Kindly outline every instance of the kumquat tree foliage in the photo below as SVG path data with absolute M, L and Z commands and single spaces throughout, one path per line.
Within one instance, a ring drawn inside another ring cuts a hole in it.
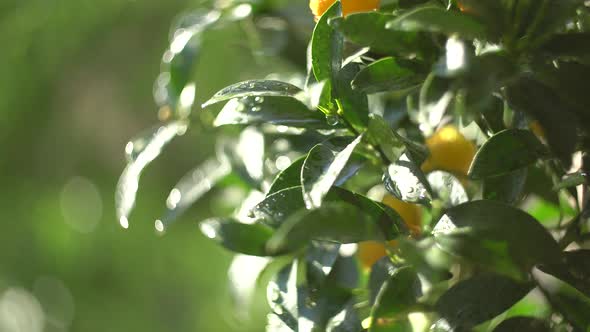
M 165 212 L 154 223 L 159 232 L 169 231 L 174 221 L 212 188 L 238 188 L 248 193 L 232 210 L 199 222 L 202 234 L 249 262 L 228 273 L 238 297 L 246 287 L 266 290 L 268 304 L 267 331 L 590 331 L 590 212 L 587 174 L 590 170 L 590 2 L 581 0 L 311 0 L 303 18 L 284 15 L 297 1 L 260 0 L 219 1 L 209 10 L 184 16 L 175 27 L 154 90 L 160 124 L 132 140 L 125 149 L 129 162 L 119 181 L 116 197 L 120 225 L 129 227 L 141 172 L 172 140 L 191 130 L 215 127 L 216 153 L 181 179 L 168 196 Z M 300 67 L 300 73 L 263 76 L 224 87 L 202 105 L 195 105 L 199 83 L 195 79 L 195 69 L 203 49 L 203 38 L 222 25 L 241 20 L 252 36 L 252 52 L 275 45 L 278 55 Z M 301 21 L 309 21 L 308 45 L 295 37 Z

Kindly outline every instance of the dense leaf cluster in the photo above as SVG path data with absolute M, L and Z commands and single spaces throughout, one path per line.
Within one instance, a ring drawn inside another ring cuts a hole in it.
M 238 187 L 251 192 L 233 215 L 218 216 L 200 223 L 203 233 L 233 252 L 269 258 L 266 270 L 278 271 L 268 285 L 269 331 L 585 331 L 590 330 L 590 250 L 583 249 L 590 234 L 587 182 L 590 117 L 590 7 L 581 0 L 402 0 L 385 2 L 378 11 L 342 16 L 339 0 L 319 18 L 310 38 L 305 80 L 287 82 L 275 79 L 250 80 L 225 87 L 201 107 L 225 103 L 212 124 L 220 129 L 217 155 L 185 176 L 171 192 L 167 202 L 168 211 L 155 224 L 160 232 L 213 186 Z M 119 182 L 117 196 L 119 221 L 125 228 L 135 200 L 140 172 L 159 155 L 164 146 L 191 126 L 196 89 L 192 76 L 204 33 L 212 27 L 236 20 L 281 19 L 278 2 L 236 1 L 208 12 L 188 16 L 178 27 L 164 59 L 164 69 L 156 85 L 155 95 L 166 122 L 127 145 L 129 164 Z M 478 146 L 467 175 L 443 168 L 427 174 L 421 166 L 430 156 L 424 141 L 446 123 L 456 126 Z M 420 205 L 424 216 L 419 234 L 412 233 L 398 212 L 365 193 L 380 184 L 398 200 Z M 354 253 L 355 243 L 375 240 L 387 246 L 387 254 L 367 271 L 360 267 Z M 557 218 L 548 217 L 541 209 L 557 209 Z

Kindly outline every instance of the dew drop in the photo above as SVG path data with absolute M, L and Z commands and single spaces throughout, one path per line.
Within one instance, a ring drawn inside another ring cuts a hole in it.
M 253 112 L 257 112 L 261 111 L 262 108 L 259 106 L 255 106 L 251 108 L 252 113 Z
M 156 220 L 154 225 L 157 232 L 162 233 L 165 231 L 165 227 L 162 221 L 160 220 Z
M 327 115 L 326 118 L 327 123 L 331 126 L 335 126 L 339 124 L 340 122 L 340 120 L 338 116 L 336 115 Z
M 260 104 L 264 102 L 264 97 L 260 96 L 256 96 L 258 97 L 255 97 L 254 101 L 256 102 L 254 103 Z

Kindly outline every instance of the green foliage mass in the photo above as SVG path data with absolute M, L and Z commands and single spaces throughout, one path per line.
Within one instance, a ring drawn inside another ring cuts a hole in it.
M 236 20 L 250 24 L 257 38 L 255 51 L 283 53 L 288 46 L 275 43 L 267 50 L 265 42 L 278 34 L 304 49 L 289 4 L 260 1 L 231 1 L 180 23 L 165 58 L 155 92 L 164 121 L 129 154 L 129 163 L 117 186 L 118 219 L 127 228 L 141 172 L 172 139 L 195 127 L 214 125 L 218 139 L 213 168 L 202 166 L 171 190 L 167 207 L 189 206 L 213 187 L 246 189 L 253 198 L 236 204 L 235 212 L 201 222 L 202 233 L 233 252 L 268 257 L 268 270 L 276 272 L 268 283 L 268 331 L 452 331 L 563 330 L 586 331 L 590 329 L 590 271 L 585 268 L 590 230 L 587 181 L 590 120 L 590 95 L 587 88 L 590 74 L 590 7 L 583 0 L 455 0 L 408 1 L 385 1 L 378 11 L 341 16 L 341 4 L 338 0 L 318 20 L 309 38 L 307 63 L 296 76 L 279 74 L 238 83 L 222 89 L 200 107 L 194 103 L 199 84 L 192 75 L 204 36 L 217 27 Z M 444 172 L 444 168 L 430 174 L 420 166 L 434 151 L 428 140 L 440 127 L 456 126 L 478 149 L 466 174 Z M 423 215 L 419 232 L 410 232 L 402 215 L 366 192 L 381 185 L 398 200 L 419 205 Z M 354 252 L 356 243 L 377 240 L 388 250 L 386 256 L 368 270 L 360 267 Z M 226 103 L 213 120 L 195 116 L 221 102 Z M 155 222 L 158 231 L 168 230 L 178 213 Z M 558 211 L 556 219 L 544 212 L 548 206 Z

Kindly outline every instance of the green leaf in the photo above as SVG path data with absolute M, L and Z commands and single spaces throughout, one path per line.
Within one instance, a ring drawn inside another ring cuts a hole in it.
M 212 98 L 201 105 L 204 108 L 214 104 L 232 99 L 244 97 L 274 97 L 272 96 L 292 97 L 301 92 L 301 89 L 289 83 L 273 80 L 250 80 L 231 85 L 214 94 Z
M 536 318 L 530 317 L 512 317 L 500 323 L 492 332 L 516 332 L 514 331 L 523 332 L 550 332 L 552 331 L 546 322 Z
M 376 61 L 361 70 L 356 76 L 352 82 L 352 87 L 366 93 L 373 93 L 387 91 L 396 91 L 413 89 L 417 87 L 424 81 L 425 75 L 420 73 L 421 71 L 416 64 L 408 61 L 398 60 L 392 57 L 387 57 Z
M 161 232 L 173 222 L 204 195 L 212 189 L 221 179 L 230 174 L 232 170 L 231 166 L 226 161 L 215 159 L 209 159 L 183 176 L 170 192 L 166 201 L 167 211 L 156 223 Z
M 579 249 L 581 250 L 569 251 L 564 252 L 565 264 L 555 265 L 546 265 L 540 267 L 542 271 L 553 275 L 566 282 L 590 298 L 590 250 L 586 249 Z
M 483 185 L 483 199 L 497 200 L 510 204 L 516 204 L 522 198 L 525 185 L 527 180 L 528 170 L 527 168 L 522 168 L 503 175 L 502 175 L 485 178 Z
M 472 179 L 479 179 L 506 174 L 525 167 L 533 163 L 538 159 L 548 156 L 547 150 L 531 131 L 518 129 L 507 129 L 491 137 L 478 151 L 475 156 L 468 173 Z
M 455 206 L 465 203 L 469 200 L 467 193 L 459 180 L 453 175 L 447 172 L 441 171 L 435 171 L 427 174 L 427 179 L 433 191 L 440 200 L 442 201 L 445 208 L 449 208 Z
M 435 48 L 431 40 L 425 36 L 415 32 L 397 31 L 389 30 L 385 28 L 386 24 L 397 17 L 395 15 L 376 12 L 367 12 L 351 14 L 344 18 L 334 18 L 329 22 L 333 27 L 342 33 L 351 41 L 362 46 L 368 46 L 374 51 L 379 53 L 404 56 L 408 56 L 417 54 L 422 58 L 429 57 L 435 52 Z
M 490 270 L 517 278 L 522 278 L 533 266 L 543 263 L 555 263 L 561 261 L 561 251 L 557 243 L 542 225 L 532 217 L 521 210 L 500 202 L 488 200 L 481 200 L 466 203 L 449 209 L 440 219 L 433 231 L 436 242 L 444 250 L 450 253 L 464 258 Z
M 276 328 L 285 326 L 294 331 L 298 331 L 298 318 L 299 314 L 298 309 L 298 278 L 299 261 L 297 260 L 283 268 L 267 286 L 267 301 L 276 319 L 269 318 L 269 327 Z
M 385 331 L 391 329 L 388 327 L 380 328 L 378 320 L 390 318 L 398 318 L 410 312 L 413 306 L 417 303 L 417 299 L 421 294 L 421 285 L 417 275 L 413 268 L 409 267 L 403 267 L 396 270 L 388 281 L 384 283 L 377 297 L 371 313 L 371 325 L 369 332 Z
M 403 31 L 422 31 L 437 32 L 449 35 L 456 35 L 468 39 L 475 39 L 484 38 L 486 34 L 485 26 L 468 16 L 452 11 L 448 11 L 442 8 L 428 5 L 414 10 L 400 16 L 390 21 L 386 25 L 387 29 Z
M 271 185 L 267 193 L 267 197 L 281 190 L 301 185 L 301 170 L 303 166 L 305 160 L 307 156 L 302 156 L 291 164 L 290 166 L 278 174 Z
M 424 174 L 420 168 L 415 163 L 411 161 L 406 152 L 394 163 L 389 165 L 383 177 L 383 181 L 386 189 L 395 197 L 405 202 L 414 203 L 427 204 L 432 200 L 431 193 L 432 191 Z
M 344 169 L 348 161 L 355 149 L 361 141 L 363 136 L 361 135 L 352 141 L 347 138 L 335 138 L 319 144 L 312 148 L 304 162 L 301 172 L 301 181 L 303 193 L 303 197 L 307 208 L 312 209 L 321 206 L 324 197 L 329 191 L 336 181 L 338 177 Z
M 473 17 L 485 25 L 488 30 L 488 39 L 493 42 L 498 42 L 507 29 L 512 26 L 509 21 L 510 11 L 506 9 L 504 5 L 507 1 L 489 0 L 457 0 L 458 5 L 462 8 L 464 13 Z
M 136 196 L 139 184 L 139 180 L 143 169 L 159 156 L 163 149 L 167 145 L 176 137 L 183 134 L 187 128 L 186 123 L 179 121 L 175 121 L 156 127 L 146 134 L 144 133 L 138 138 L 133 139 L 126 147 L 126 153 L 130 161 L 121 175 L 117 184 L 115 198 L 116 212 L 120 225 L 125 228 L 129 228 L 129 223 L 128 218 L 135 204 Z
M 339 17 L 342 11 L 340 2 L 336 1 L 319 19 L 315 27 L 311 40 L 311 59 L 314 76 L 318 82 L 326 80 L 331 81 L 340 69 L 342 62 L 342 55 L 343 41 L 342 36 L 333 29 L 327 22 L 332 18 Z
M 428 237 L 418 241 L 411 240 L 403 238 L 398 238 L 399 247 L 405 260 L 413 266 L 419 274 L 432 284 L 451 279 L 452 275 L 449 271 L 453 263 L 453 257 L 439 248 L 432 237 Z
M 368 138 L 371 144 L 381 147 L 380 148 L 383 152 L 390 162 L 395 162 L 400 158 L 407 149 L 405 142 L 408 141 L 395 132 L 385 121 L 381 116 L 373 114 L 369 116 Z
M 460 282 L 452 287 L 440 297 L 436 304 L 436 308 L 442 318 L 446 320 L 453 330 L 468 330 L 477 325 L 493 318 L 497 316 L 511 307 L 527 294 L 533 287 L 529 284 L 520 283 L 506 277 L 491 274 L 489 275 L 479 275 Z
M 257 256 L 269 256 L 274 254 L 266 250 L 267 243 L 271 238 L 273 234 L 273 230 L 269 227 L 259 223 L 251 224 L 244 224 L 232 219 L 211 218 L 201 222 L 199 226 L 201 231 L 206 237 L 219 243 L 228 250 L 248 255 Z
M 529 78 L 522 78 L 508 86 L 506 93 L 507 99 L 512 108 L 518 111 L 527 113 L 537 120 L 545 132 L 546 138 L 552 151 L 562 162 L 567 169 L 571 163 L 571 156 L 576 148 L 579 121 L 575 116 L 575 110 L 565 102 L 556 94 L 554 90 L 536 80 Z
M 547 296 L 550 302 L 565 318 L 577 328 L 584 332 L 590 329 L 590 304 L 590 298 L 580 292 L 570 285 L 557 278 L 545 273 L 538 269 L 534 269 L 532 274 L 534 279 L 542 290 Z
M 385 282 L 390 279 L 398 267 L 393 264 L 390 257 L 386 255 L 386 256 L 380 259 L 374 264 L 372 265 L 370 273 L 368 282 L 369 298 L 369 302 L 371 306 L 373 306 L 382 287 Z
M 590 32 L 582 32 L 578 33 L 565 33 L 554 35 L 540 47 L 539 51 L 547 55 L 555 57 L 582 57 L 590 55 Z
M 552 188 L 557 191 L 563 189 L 573 187 L 575 187 L 579 185 L 587 184 L 587 174 L 581 171 L 577 171 L 579 172 L 576 172 L 564 175 L 560 181 Z
M 294 98 L 286 97 L 245 97 L 240 99 L 232 99 L 226 104 L 218 115 L 214 122 L 214 126 L 233 125 L 255 125 L 268 123 L 276 125 L 281 125 L 294 127 L 315 128 L 334 128 L 326 123 L 325 117 L 319 112 L 310 110 L 302 103 Z
M 360 65 L 357 63 L 349 63 L 342 68 L 337 74 L 335 79 L 333 82 L 333 96 L 338 104 L 338 112 L 357 132 L 361 133 L 367 128 L 369 112 L 368 98 L 366 94 L 352 89 L 351 82 L 360 70 Z
M 384 236 L 376 220 L 368 213 L 362 210 L 358 207 L 344 202 L 325 202 L 321 207 L 313 210 L 302 209 L 291 215 L 277 230 L 268 243 L 267 250 L 273 253 L 279 253 L 293 251 L 298 249 L 306 245 L 312 240 L 325 240 L 334 241 L 340 243 L 355 243 L 368 240 L 383 240 Z
M 344 202 L 357 207 L 370 216 L 373 221 L 379 224 L 380 229 L 387 239 L 392 239 L 396 237 L 400 234 L 407 234 L 408 231 L 402 219 L 394 210 L 372 200 L 366 197 L 338 187 L 332 187 L 324 199 L 324 203 L 329 202 Z M 261 219 L 273 227 L 278 227 L 294 214 L 302 210 L 306 210 L 302 195 L 302 188 L 298 186 L 279 191 L 267 197 L 254 208 L 252 212 L 256 218 Z

